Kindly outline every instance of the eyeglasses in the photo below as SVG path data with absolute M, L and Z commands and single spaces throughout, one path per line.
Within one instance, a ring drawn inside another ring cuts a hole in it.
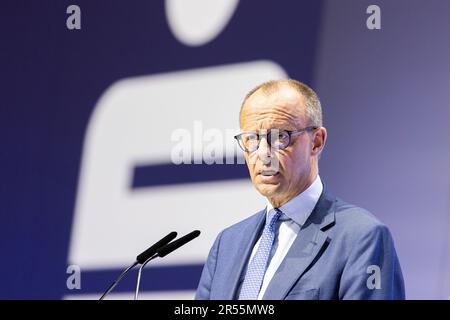
M 259 133 L 254 131 L 248 132 L 244 132 L 239 134 L 234 137 L 237 141 L 241 149 L 245 152 L 253 152 L 257 150 L 259 146 L 262 136 L 266 139 L 268 144 L 271 148 L 275 148 L 281 150 L 287 148 L 292 142 L 292 136 L 306 132 L 313 131 L 319 128 L 315 126 L 311 126 L 301 129 L 292 131 L 275 129 L 270 129 L 266 130 L 266 133 Z

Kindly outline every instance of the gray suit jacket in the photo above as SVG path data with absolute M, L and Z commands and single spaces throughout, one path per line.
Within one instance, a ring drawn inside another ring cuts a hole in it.
M 315 208 L 302 228 L 283 261 L 269 284 L 263 298 L 268 300 L 297 299 L 404 299 L 404 284 L 401 270 L 391 235 L 387 227 L 381 223 L 370 213 L 363 209 L 346 203 L 324 190 Z M 245 269 L 253 247 L 260 235 L 265 222 L 265 209 L 226 229 L 219 234 L 210 252 L 202 273 L 195 299 L 208 299 L 221 300 L 236 299 L 245 273 Z

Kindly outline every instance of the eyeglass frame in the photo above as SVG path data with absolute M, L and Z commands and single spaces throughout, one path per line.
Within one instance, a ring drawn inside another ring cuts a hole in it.
M 251 153 L 257 151 L 259 147 L 261 140 L 261 136 L 265 137 L 268 144 L 271 148 L 271 140 L 270 136 L 271 130 L 276 130 L 286 132 L 288 135 L 288 142 L 286 146 L 282 148 L 280 148 L 280 150 L 284 150 L 285 149 L 291 145 L 293 141 L 292 138 L 293 135 L 301 134 L 301 133 L 313 131 L 321 127 L 317 126 L 309 126 L 304 128 L 296 130 L 273 129 L 267 129 L 266 133 L 264 134 L 259 133 L 255 131 L 249 131 L 243 132 L 234 136 L 235 140 L 236 139 L 239 146 L 244 152 Z M 244 148 L 243 144 L 241 144 L 242 139 L 241 138 L 243 134 L 247 134 L 249 133 L 253 133 L 257 135 L 258 141 L 258 145 L 257 145 L 255 150 L 251 151 Z

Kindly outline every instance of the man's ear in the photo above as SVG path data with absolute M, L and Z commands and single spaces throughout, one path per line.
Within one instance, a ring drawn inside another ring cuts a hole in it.
M 325 127 L 319 127 L 313 134 L 313 143 L 312 154 L 315 155 L 320 155 L 325 146 L 326 141 L 327 137 L 327 132 Z

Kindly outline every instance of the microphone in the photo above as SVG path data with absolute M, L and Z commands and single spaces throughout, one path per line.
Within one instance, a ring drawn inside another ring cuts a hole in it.
M 136 261 L 130 266 L 123 271 L 120 275 L 108 288 L 105 292 L 100 298 L 99 300 L 103 300 L 106 296 L 106 295 L 110 293 L 123 277 L 129 271 L 134 267 L 139 264 L 143 263 L 156 253 L 160 248 L 166 245 L 171 241 L 177 236 L 177 232 L 171 232 L 163 238 L 143 252 L 136 257 Z
M 191 241 L 200 235 L 201 232 L 198 230 L 196 230 L 184 236 L 157 249 L 155 254 L 147 259 L 140 267 L 138 273 L 136 287 L 134 300 L 138 300 L 139 289 L 140 285 L 141 275 L 142 271 L 148 262 L 152 260 L 157 257 L 163 257 L 174 251 L 184 245 Z
M 192 232 L 168 244 L 157 250 L 157 253 L 159 257 L 163 257 L 167 255 L 182 246 L 199 236 L 201 232 L 198 230 L 196 230 Z
M 157 251 L 157 250 L 166 245 L 171 241 L 177 236 L 177 232 L 171 232 L 159 241 L 136 257 L 136 261 L 140 264 L 144 263 L 147 259 L 153 256 Z

